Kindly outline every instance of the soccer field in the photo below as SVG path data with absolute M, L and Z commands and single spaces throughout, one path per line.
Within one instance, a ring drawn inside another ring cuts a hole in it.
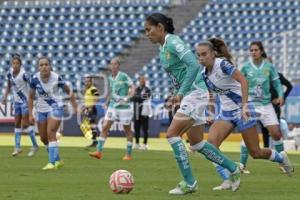
M 280 172 L 276 164 L 265 161 L 249 159 L 249 163 L 250 175 L 243 175 L 241 187 L 238 192 L 226 191 L 212 191 L 212 188 L 220 183 L 219 179 L 212 164 L 197 154 L 191 154 L 190 158 L 194 173 L 199 183 L 199 187 L 196 193 L 177 197 L 171 196 L 167 194 L 168 190 L 175 186 L 181 179 L 172 152 L 168 151 L 168 146 L 164 139 L 154 139 L 150 140 L 151 147 L 158 150 L 141 151 L 135 150 L 133 153 L 133 160 L 129 161 L 124 161 L 121 159 L 125 150 L 118 148 L 113 148 L 115 144 L 122 148 L 125 141 L 123 138 L 109 138 L 107 147 L 104 151 L 104 158 L 100 160 L 89 158 L 87 154 L 88 150 L 83 147 L 87 141 L 77 138 L 69 138 L 65 137 L 62 141 L 61 156 L 65 162 L 65 167 L 61 169 L 53 171 L 42 171 L 41 168 L 47 163 L 47 157 L 46 150 L 42 147 L 35 157 L 31 158 L 27 157 L 28 146 L 24 147 L 24 152 L 20 155 L 16 157 L 11 157 L 12 146 L 3 146 L 4 143 L 8 145 L 12 142 L 13 138 L 6 135 L 0 143 L 0 178 L 1 182 L 0 189 L 0 199 L 3 200 L 51 200 L 55 199 L 70 200 L 97 200 L 101 199 L 105 200 L 118 199 L 138 200 L 145 199 L 161 200 L 170 199 L 196 199 L 211 200 L 215 199 L 230 200 L 234 199 L 269 200 L 286 200 L 299 199 L 300 193 L 300 178 L 297 174 L 297 168 L 300 163 L 300 155 L 297 153 L 293 153 L 289 156 L 296 166 L 296 172 L 293 177 L 288 177 Z M 125 169 L 130 171 L 133 175 L 135 179 L 135 189 L 129 194 L 121 195 L 113 194 L 109 188 L 108 181 L 111 173 L 118 169 Z M 239 155 L 237 152 L 231 152 L 226 154 L 238 162 Z M 238 144 L 233 145 L 229 143 L 233 151 L 237 150 Z M 224 144 L 224 148 L 229 150 L 228 144 Z M 24 138 L 24 143 L 27 144 L 27 138 Z

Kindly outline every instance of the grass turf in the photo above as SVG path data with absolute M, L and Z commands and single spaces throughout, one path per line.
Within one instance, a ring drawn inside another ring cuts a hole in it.
M 0 199 L 3 200 L 51 200 L 56 199 L 61 200 L 110 200 L 117 199 L 132 200 L 151 199 L 156 200 L 179 199 L 199 199 L 212 200 L 216 199 L 229 200 L 241 199 L 246 200 L 285 200 L 298 199 L 300 195 L 299 184 L 300 186 L 300 177 L 296 174 L 292 177 L 288 177 L 280 172 L 276 164 L 260 160 L 249 160 L 250 175 L 243 175 L 241 188 L 238 192 L 226 191 L 212 191 L 212 188 L 220 183 L 219 179 L 212 164 L 197 154 L 190 155 L 190 159 L 194 174 L 197 178 L 199 185 L 198 192 L 184 196 L 175 197 L 167 194 L 168 190 L 174 187 L 181 179 L 172 152 L 168 151 L 133 151 L 133 160 L 129 161 L 124 161 L 121 159 L 124 153 L 124 149 L 119 149 L 105 148 L 104 155 L 102 161 L 87 157 L 87 150 L 82 147 L 61 147 L 61 156 L 65 162 L 65 167 L 59 170 L 53 171 L 42 171 L 41 169 L 47 162 L 47 155 L 45 149 L 41 148 L 37 155 L 32 158 L 28 158 L 26 154 L 30 147 L 24 147 L 24 152 L 20 155 L 16 157 L 11 156 L 12 146 L 0 146 L 0 158 L 1 162 L 0 167 Z M 136 185 L 134 189 L 130 194 L 124 195 L 113 194 L 109 189 L 108 182 L 111 173 L 118 169 L 125 169 L 131 171 L 134 177 Z M 294 154 L 289 156 L 294 163 L 300 162 L 300 154 Z M 225 153 L 236 161 L 239 157 L 239 153 Z

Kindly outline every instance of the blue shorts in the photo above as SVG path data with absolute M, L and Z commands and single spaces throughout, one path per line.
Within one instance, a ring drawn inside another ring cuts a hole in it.
M 63 108 L 61 107 L 57 108 L 56 108 L 51 111 L 47 112 L 37 112 L 37 119 L 36 117 L 37 122 L 42 122 L 46 121 L 49 117 L 54 118 L 52 119 L 62 120 L 64 112 L 63 113 Z
M 254 106 L 252 104 L 248 104 L 249 113 L 250 115 L 249 119 L 246 122 L 242 117 L 242 109 L 238 109 L 230 111 L 224 111 L 223 109 L 217 117 L 216 120 L 228 121 L 232 123 L 235 127 L 237 127 L 239 131 L 243 131 L 244 130 L 252 127 L 256 125 L 257 123 L 256 118 L 256 114 Z
M 17 115 L 25 115 L 29 113 L 28 105 L 27 102 L 23 103 L 21 103 L 15 102 L 14 105 L 14 113 L 15 117 Z

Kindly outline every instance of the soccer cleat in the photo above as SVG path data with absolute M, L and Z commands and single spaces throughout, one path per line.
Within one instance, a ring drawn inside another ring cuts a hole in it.
M 141 148 L 140 144 L 136 144 L 138 143 L 134 144 L 133 149 L 140 149 Z
M 239 163 L 239 167 L 242 174 L 250 174 L 250 171 L 245 167 L 247 166 L 245 166 L 241 163 Z
M 285 171 L 286 174 L 290 176 L 291 176 L 294 171 L 294 168 L 290 161 L 286 152 L 284 151 L 280 152 L 280 153 L 283 158 L 283 161 L 282 166 Z
M 130 155 L 126 155 L 121 159 L 126 160 L 132 160 L 132 157 Z
M 32 147 L 30 151 L 28 153 L 28 157 L 33 157 L 39 149 L 39 147 Z
M 64 166 L 64 162 L 61 160 L 57 161 L 56 160 L 54 165 L 56 169 L 59 169 L 63 167 Z
M 49 163 L 44 167 L 43 166 L 42 170 L 55 170 L 56 168 L 54 164 L 50 163 Z
M 149 148 L 147 144 L 143 144 L 140 148 L 142 150 L 148 150 Z
M 241 174 L 239 167 L 238 166 L 234 173 L 231 174 L 230 177 L 232 183 L 231 186 L 232 186 L 231 188 L 233 192 L 234 190 L 234 192 L 238 190 L 240 186 L 240 182 Z
M 13 154 L 12 152 L 12 156 L 16 156 L 21 153 L 22 153 L 22 150 L 17 148 L 15 148 Z
M 181 181 L 175 188 L 169 191 L 169 194 L 174 195 L 184 195 L 186 194 L 195 192 L 197 189 L 197 181 L 194 182 L 192 186 L 189 186 L 185 181 Z
M 97 159 L 101 159 L 102 157 L 102 153 L 98 151 L 94 151 L 96 152 L 89 152 L 89 156 L 93 157 Z
M 229 180 L 224 180 L 224 182 L 220 185 L 213 188 L 214 191 L 219 190 L 228 190 L 232 188 L 232 182 Z

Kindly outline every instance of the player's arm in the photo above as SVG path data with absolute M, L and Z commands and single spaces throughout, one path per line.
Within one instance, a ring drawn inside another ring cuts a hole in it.
M 293 87 L 290 81 L 285 78 L 281 73 L 277 73 L 279 74 L 279 78 L 282 85 L 286 87 L 286 89 L 284 93 L 284 100 L 285 100 L 293 88 Z
M 277 70 L 273 67 L 271 67 L 270 74 L 271 83 L 276 91 L 278 96 L 277 104 L 280 106 L 282 106 L 284 103 L 284 97 L 282 85 L 279 78 Z
M 241 84 L 242 99 L 242 103 L 243 117 L 246 121 L 247 120 L 249 116 L 248 109 L 248 83 L 246 79 L 243 74 L 239 71 L 238 70 L 234 70 L 232 74 L 232 78 L 237 81 Z
M 130 85 L 128 89 L 128 94 L 124 99 L 125 101 L 129 101 L 134 95 L 135 91 L 135 89 L 134 85 Z
M 7 84 L 7 85 L 5 89 L 4 95 L 2 100 L 2 104 L 6 104 L 7 103 L 7 99 L 9 92 L 10 94 L 11 87 L 11 83 L 8 79 Z
M 180 96 L 181 99 L 190 89 L 196 77 L 199 72 L 200 68 L 200 66 L 193 53 L 189 50 L 185 53 L 181 59 L 186 65 L 187 67 L 187 72 L 184 80 L 181 86 L 178 91 L 177 96 Z
M 74 112 L 77 113 L 78 106 L 75 96 L 73 92 L 67 84 L 64 84 L 63 89 L 65 93 L 69 95 L 70 101 L 72 105 L 73 109 Z
M 28 101 L 29 117 L 29 121 L 32 125 L 34 123 L 33 114 L 33 108 L 35 93 L 35 89 L 31 88 L 30 88 L 28 97 Z

